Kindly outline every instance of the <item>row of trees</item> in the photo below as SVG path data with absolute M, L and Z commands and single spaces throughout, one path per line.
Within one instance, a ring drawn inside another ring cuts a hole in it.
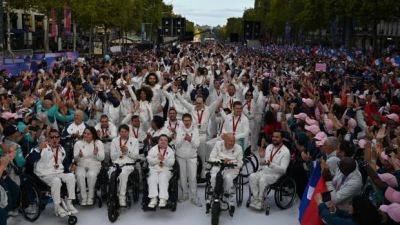
M 106 33 L 112 29 L 117 30 L 122 34 L 126 32 L 131 32 L 140 33 L 144 22 L 146 28 L 146 32 L 154 38 L 157 33 L 157 29 L 160 25 L 163 17 L 176 16 L 173 12 L 173 7 L 164 3 L 163 0 L 12 0 L 8 3 L 11 8 L 16 8 L 30 10 L 35 10 L 49 16 L 51 8 L 60 9 L 64 7 L 69 7 L 72 12 L 72 21 L 77 24 L 80 31 L 89 33 L 90 43 L 93 35 L 94 28 L 103 28 Z M 188 26 L 194 26 L 189 21 Z M 107 44 L 107 34 L 104 42 Z
M 267 32 L 276 37 L 283 37 L 288 31 L 289 26 L 292 38 L 302 39 L 302 36 L 308 32 L 317 32 L 324 29 L 331 33 L 335 33 L 335 29 L 343 32 L 347 44 L 351 45 L 351 40 L 354 30 L 355 25 L 365 28 L 371 28 L 373 35 L 377 35 L 376 26 L 381 21 L 390 21 L 400 18 L 400 0 L 256 0 L 254 8 L 247 9 L 241 18 L 232 18 L 228 19 L 227 25 L 223 28 L 221 33 L 222 37 L 226 37 L 232 32 L 237 32 L 241 35 L 243 34 L 242 21 L 247 20 L 261 21 L 264 33 Z

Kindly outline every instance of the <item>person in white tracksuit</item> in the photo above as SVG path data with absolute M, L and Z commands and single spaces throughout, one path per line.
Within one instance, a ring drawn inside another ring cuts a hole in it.
M 242 149 L 239 144 L 235 144 L 235 138 L 233 134 L 223 134 L 221 137 L 223 141 L 220 141 L 216 143 L 210 155 L 209 162 L 221 162 L 236 164 L 236 168 L 226 169 L 223 171 L 224 185 L 224 191 L 230 195 L 229 202 L 230 206 L 233 206 L 232 191 L 233 185 L 233 181 L 238 175 L 243 164 L 243 154 Z M 210 175 L 211 173 L 211 185 L 213 189 L 215 186 L 215 182 L 216 176 L 220 168 L 214 166 L 211 170 Z
M 192 122 L 192 118 L 190 114 L 183 114 L 182 119 L 184 125 L 178 128 L 176 139 L 176 148 L 177 146 L 176 154 L 177 160 L 179 164 L 180 168 L 180 182 L 182 190 L 182 200 L 187 200 L 189 195 L 191 201 L 193 205 L 201 206 L 199 201 L 197 197 L 197 183 L 196 179 L 197 173 L 197 163 L 198 148 L 200 144 L 198 129 L 194 126 Z
M 222 131 L 222 134 L 231 133 L 234 135 L 237 144 L 241 145 L 243 152 L 246 148 L 248 143 L 249 135 L 249 122 L 246 116 L 242 113 L 243 111 L 243 107 L 241 102 L 237 101 L 233 103 L 233 109 L 234 107 L 233 113 L 230 114 L 225 117 L 225 120 Z
M 100 119 L 100 123 L 98 123 L 95 127 L 95 128 L 100 139 L 103 142 L 104 146 L 105 155 L 105 159 L 104 161 L 109 164 L 110 158 L 110 148 L 111 142 L 117 135 L 117 129 L 115 125 L 111 122 L 109 120 L 107 115 L 102 115 Z
M 169 181 L 172 175 L 171 170 L 175 162 L 175 154 L 173 150 L 168 146 L 168 137 L 163 134 L 159 136 L 158 144 L 149 150 L 147 157 L 147 160 L 149 164 L 149 172 L 148 183 L 150 203 L 148 205 L 149 208 L 156 208 L 158 197 L 159 199 L 159 207 L 165 207 L 167 203 L 169 197 L 168 190 L 169 185 Z
M 110 150 L 110 156 L 113 164 L 118 164 L 123 167 L 120 169 L 122 170 L 118 178 L 119 180 L 119 202 L 120 206 L 125 207 L 126 205 L 126 193 L 128 178 L 130 174 L 134 171 L 134 166 L 124 166 L 122 165 L 135 163 L 135 161 L 139 155 L 139 145 L 137 139 L 136 139 L 129 135 L 129 128 L 127 124 L 122 124 L 118 130 L 119 136 L 113 139 L 111 143 Z
M 89 127 L 85 129 L 83 135 L 83 139 L 75 143 L 74 148 L 74 160 L 77 165 L 76 172 L 76 176 L 81 195 L 81 205 L 93 205 L 94 191 L 97 178 L 101 168 L 101 163 L 104 159 L 105 156 L 103 143 L 98 139 L 97 133 L 94 127 Z M 86 184 L 86 178 L 87 180 L 87 187 Z
M 60 133 L 54 129 L 49 132 L 49 137 L 48 141 L 44 141 L 28 155 L 28 159 L 34 166 L 34 173 L 45 183 L 50 186 L 51 191 L 51 195 L 53 199 L 55 212 L 58 216 L 62 217 L 79 212 L 73 206 L 72 202 L 75 198 L 75 177 L 73 173 L 68 173 L 63 171 L 70 169 L 66 157 L 65 149 L 60 145 Z M 68 195 L 66 201 L 62 201 L 61 196 L 61 190 L 62 183 L 66 184 Z
M 211 115 L 214 114 L 216 109 L 222 100 L 222 95 L 218 97 L 218 99 L 209 106 L 206 106 L 204 97 L 200 96 L 196 96 L 195 105 L 188 103 L 182 96 L 178 94 L 178 98 L 182 103 L 189 111 L 197 125 L 199 132 L 200 145 L 199 148 L 199 155 L 202 161 L 203 169 L 201 172 L 201 177 L 204 178 L 205 176 L 205 163 L 209 157 L 209 153 L 207 151 L 207 144 L 206 146 L 208 124 L 210 120 Z
M 289 150 L 282 142 L 282 132 L 274 132 L 272 138 L 272 144 L 268 145 L 266 149 L 259 152 L 260 158 L 260 164 L 263 165 L 259 171 L 254 173 L 249 176 L 249 182 L 250 188 L 252 195 L 250 206 L 256 209 L 260 209 L 262 208 L 264 193 L 265 188 L 275 183 L 280 177 L 284 175 L 289 165 L 291 156 Z

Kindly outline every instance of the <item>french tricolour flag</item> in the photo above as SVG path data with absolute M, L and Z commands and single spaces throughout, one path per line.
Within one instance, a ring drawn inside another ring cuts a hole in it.
M 299 207 L 299 221 L 301 225 L 323 225 L 322 221 L 319 216 L 318 210 L 318 206 L 314 199 L 315 194 L 320 193 L 326 192 L 327 190 L 324 180 L 321 175 L 321 169 L 320 164 L 314 161 L 312 174 L 309 181 L 308 185 L 305 190 L 303 194 L 302 200 Z

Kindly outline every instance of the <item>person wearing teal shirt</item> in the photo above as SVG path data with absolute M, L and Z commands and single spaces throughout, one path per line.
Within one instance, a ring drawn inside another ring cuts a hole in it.
M 35 103 L 36 111 L 37 113 L 41 112 L 45 114 L 49 120 L 50 123 L 54 123 L 55 121 L 60 122 L 66 123 L 71 122 L 74 118 L 74 112 L 72 109 L 68 109 L 68 114 L 64 115 L 59 112 L 59 107 L 58 105 L 53 103 L 52 99 L 45 98 L 43 101 L 39 100 Z

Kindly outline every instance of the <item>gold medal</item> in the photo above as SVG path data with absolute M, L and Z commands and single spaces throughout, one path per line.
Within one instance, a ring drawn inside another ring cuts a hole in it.
M 59 167 L 59 165 L 57 163 L 54 167 L 56 168 L 54 169 L 58 169 Z

